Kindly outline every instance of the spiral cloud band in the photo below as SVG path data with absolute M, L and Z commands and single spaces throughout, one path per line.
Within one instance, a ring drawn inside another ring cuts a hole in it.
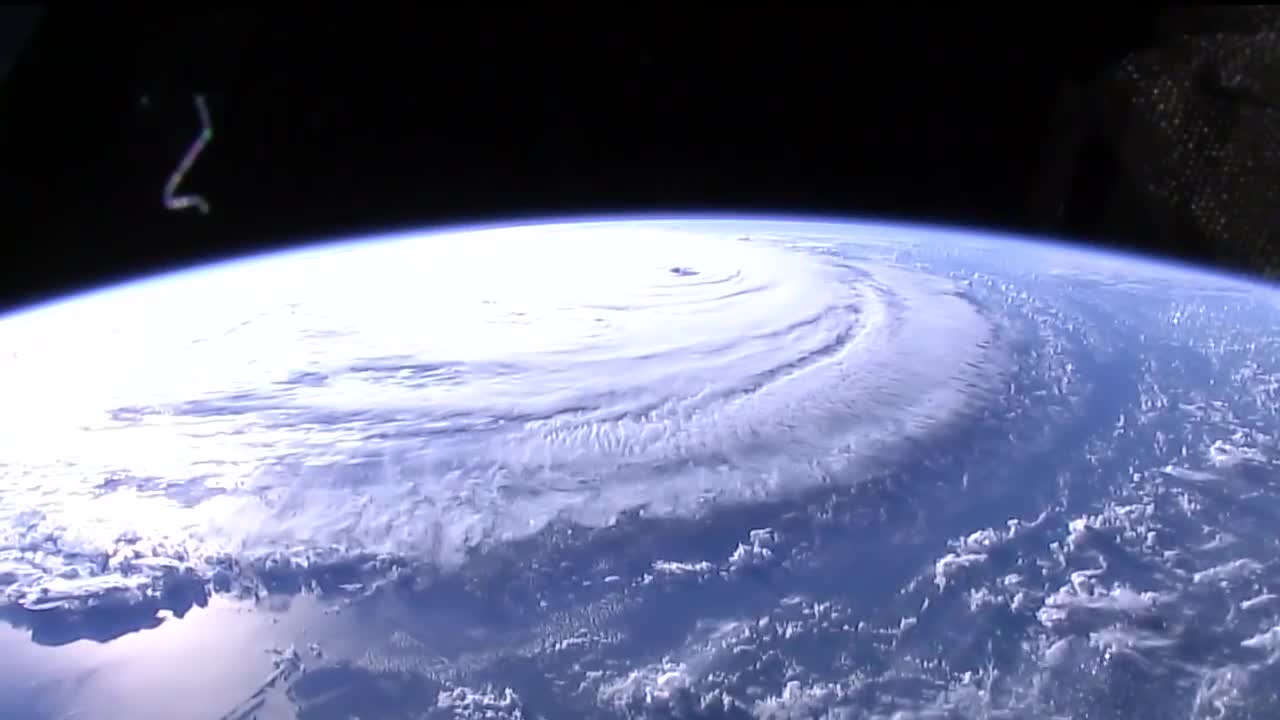
M 184 562 L 208 553 L 257 554 L 318 548 L 409 555 L 448 565 L 479 544 L 527 536 L 557 520 L 602 525 L 626 509 L 664 516 L 694 515 L 726 503 L 770 499 L 826 482 L 853 482 L 918 440 L 960 420 L 1001 387 L 1002 350 L 993 324 L 945 280 L 887 263 L 854 262 L 783 238 L 748 238 L 730 222 L 562 224 L 401 237 L 243 261 L 106 291 L 0 321 L 0 395 L 6 398 L 0 453 L 0 571 L 12 601 L 66 595 L 110 574 L 123 549 Z

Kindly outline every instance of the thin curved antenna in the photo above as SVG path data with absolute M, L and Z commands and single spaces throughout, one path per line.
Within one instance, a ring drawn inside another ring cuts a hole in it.
M 203 196 L 195 194 L 176 195 L 177 188 L 200 154 L 213 137 L 212 123 L 203 94 L 195 94 L 194 99 L 196 109 L 202 128 L 181 159 L 176 169 L 169 175 L 163 191 L 163 201 L 166 209 L 178 211 L 193 207 L 203 214 L 210 212 L 210 206 Z

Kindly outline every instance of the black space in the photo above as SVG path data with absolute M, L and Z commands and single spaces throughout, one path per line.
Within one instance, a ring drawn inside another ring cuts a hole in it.
M 1078 163 L 1075 178 L 1049 202 L 1063 212 L 1046 214 L 1042 178 L 1060 94 L 1152 41 L 1155 11 L 1044 7 L 783 13 L 766 4 L 761 10 L 642 11 L 619 6 L 589 14 L 489 11 L 283 9 L 264 11 L 51 10 L 40 17 L 0 85 L 0 172 L 7 260 L 6 306 L 201 259 L 355 233 L 526 216 L 654 210 L 735 210 L 917 219 L 1049 232 L 1191 256 L 1209 254 L 1130 224 L 1104 223 L 1101 212 L 1115 169 L 1105 155 Z M 165 210 L 161 187 L 198 129 L 191 98 L 196 91 L 208 96 L 216 135 L 183 186 L 210 199 L 210 215 Z

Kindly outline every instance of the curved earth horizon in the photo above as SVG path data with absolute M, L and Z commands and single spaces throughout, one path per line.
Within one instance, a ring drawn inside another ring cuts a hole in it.
M 0 694 L 18 718 L 675 717 L 1262 717 L 1280 712 L 1280 533 L 1280 291 L 1272 285 L 1155 260 L 973 230 L 832 220 L 655 217 L 569 220 L 356 238 L 161 275 L 0 317 Z

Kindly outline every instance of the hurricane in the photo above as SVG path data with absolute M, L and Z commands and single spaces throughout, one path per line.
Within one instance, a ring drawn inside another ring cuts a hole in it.
M 625 511 L 655 516 L 695 516 L 721 504 L 774 498 L 824 483 L 849 483 L 885 467 L 899 452 L 973 413 L 1002 381 L 1000 338 L 993 324 L 956 284 L 886 265 L 857 263 L 779 238 L 601 223 L 402 236 L 344 248 L 237 263 L 137 284 L 99 300 L 38 309 L 0 328 L 0 344 L 16 350 L 2 360 L 0 391 L 9 401 L 0 466 L 8 549 L 22 551 L 56 536 L 58 551 L 19 559 L 8 594 L 20 602 L 44 603 L 99 591 L 122 544 L 155 548 L 156 555 L 185 560 L 227 554 L 251 559 L 273 553 L 393 553 L 453 568 L 478 546 L 527 536 L 556 521 L 603 526 Z M 52 503 L 41 488 L 60 488 Z

